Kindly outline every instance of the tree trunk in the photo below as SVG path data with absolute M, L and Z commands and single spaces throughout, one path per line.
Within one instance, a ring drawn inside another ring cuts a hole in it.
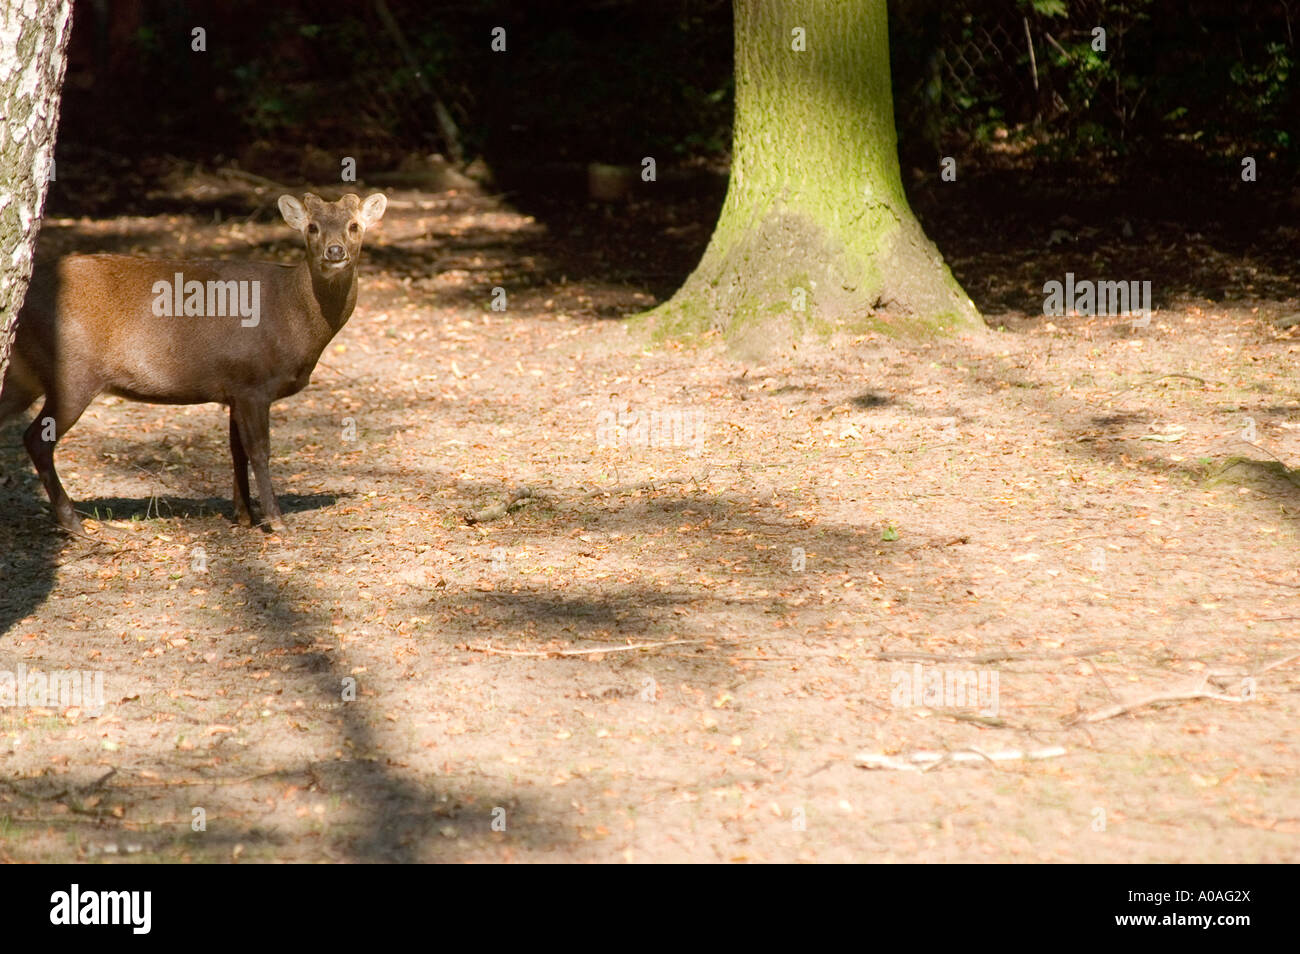
M 0 17 L 0 382 L 8 367 L 16 319 L 30 279 L 35 244 L 40 225 L 53 158 L 60 92 L 66 62 L 65 53 L 71 25 L 71 0 L 5 0 Z
M 720 330 L 734 350 L 760 353 L 807 333 L 885 327 L 900 331 L 983 327 L 979 314 L 913 216 L 903 191 L 898 163 L 888 56 L 889 50 L 885 0 L 734 0 L 736 93 L 731 179 L 721 216 L 701 263 L 674 297 L 647 316 L 656 337 Z

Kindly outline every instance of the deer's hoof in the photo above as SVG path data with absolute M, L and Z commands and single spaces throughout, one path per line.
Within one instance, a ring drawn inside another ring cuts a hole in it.
M 69 532 L 80 535 L 84 535 L 84 531 L 82 523 L 79 517 L 70 509 L 65 512 L 56 512 L 54 519 L 58 526 Z
M 282 517 L 271 517 L 267 519 L 267 524 L 274 533 L 285 534 L 289 531 L 287 525 Z

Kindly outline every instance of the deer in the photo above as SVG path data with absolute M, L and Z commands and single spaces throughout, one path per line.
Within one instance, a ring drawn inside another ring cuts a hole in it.
M 351 193 L 332 203 L 308 192 L 301 199 L 285 194 L 277 202 L 285 223 L 304 237 L 307 259 L 295 265 L 259 262 L 148 259 L 114 254 L 69 255 L 35 272 L 17 322 L 11 361 L 0 390 L 0 424 L 44 396 L 43 405 L 22 439 L 47 495 L 55 523 L 71 533 L 83 535 L 82 523 L 54 467 L 54 449 L 98 394 L 106 393 L 134 401 L 166 405 L 221 404 L 229 408 L 229 443 L 234 475 L 233 508 L 237 524 L 253 527 L 248 466 L 255 476 L 264 520 L 272 532 L 287 533 L 287 526 L 273 490 L 270 471 L 269 408 L 274 402 L 300 392 L 308 384 L 322 352 L 352 315 L 358 295 L 357 267 L 365 233 L 382 218 L 388 199 L 378 192 L 363 200 Z

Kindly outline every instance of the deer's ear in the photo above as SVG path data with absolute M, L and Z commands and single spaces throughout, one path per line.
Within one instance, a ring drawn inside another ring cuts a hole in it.
M 286 223 L 296 231 L 304 231 L 309 221 L 308 213 L 301 202 L 293 196 L 286 194 L 279 197 L 277 204 Z
M 365 228 L 369 228 L 381 219 L 386 209 L 387 201 L 386 196 L 381 193 L 375 193 L 368 197 L 362 204 L 358 217 Z

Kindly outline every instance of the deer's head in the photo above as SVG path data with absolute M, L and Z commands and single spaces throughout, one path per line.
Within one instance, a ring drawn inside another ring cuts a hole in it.
M 286 194 L 279 197 L 278 206 L 287 224 L 304 235 L 308 256 L 308 262 L 313 274 L 330 279 L 354 272 L 366 230 L 382 218 L 387 204 L 387 198 L 381 193 L 373 194 L 363 201 L 356 194 L 347 194 L 336 202 L 328 202 L 311 193 L 305 193 L 301 200 Z

